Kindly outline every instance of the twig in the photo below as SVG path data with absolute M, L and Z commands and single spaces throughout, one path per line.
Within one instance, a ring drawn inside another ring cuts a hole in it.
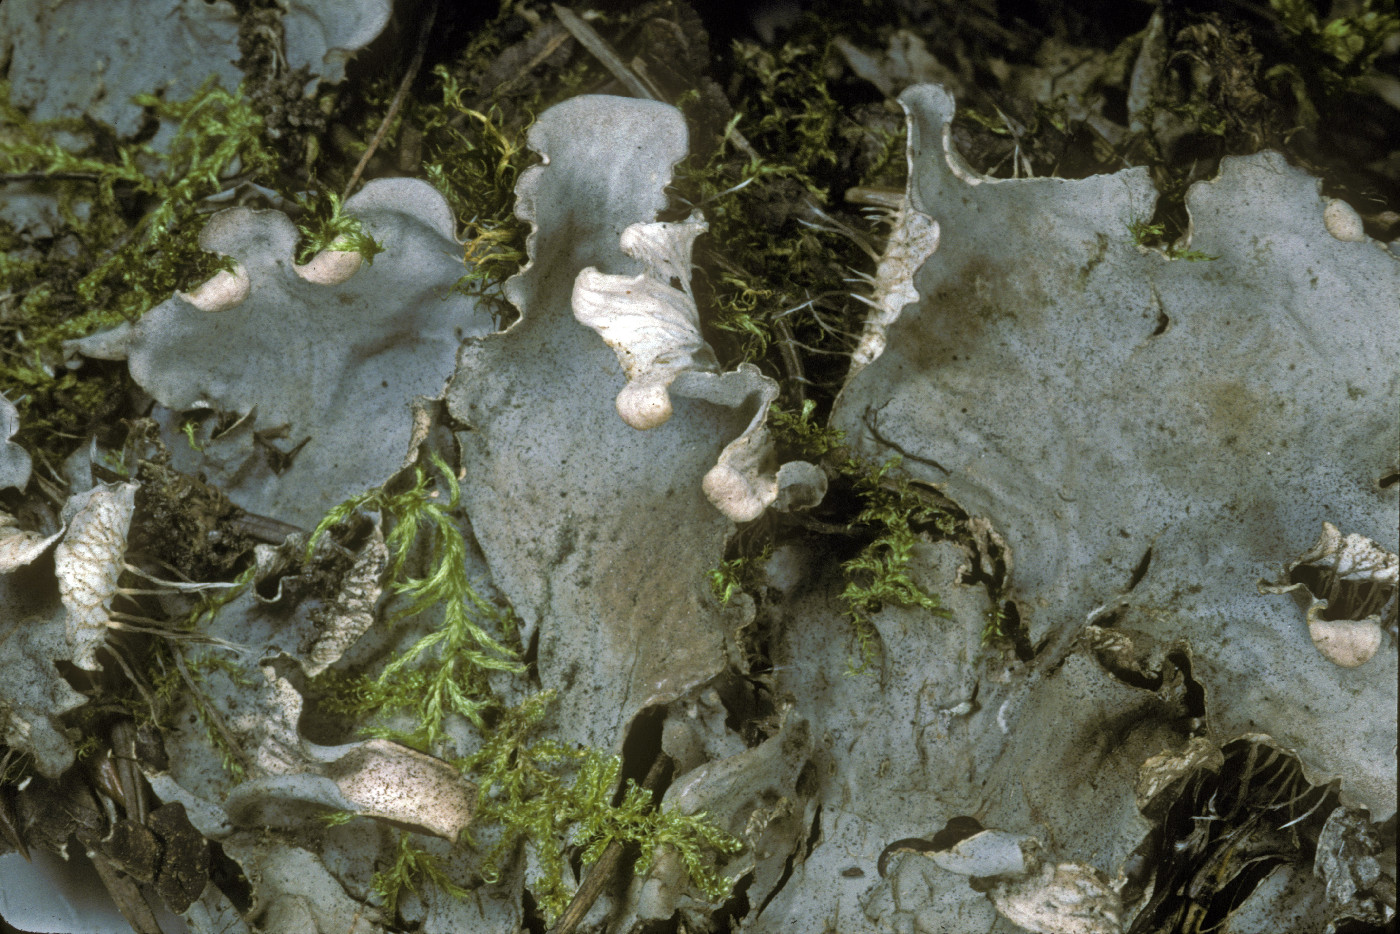
M 553 4 L 553 11 L 567 30 L 620 82 L 636 97 L 665 102 L 660 93 L 649 85 L 624 63 L 612 46 L 585 21 L 570 9 L 559 4 Z M 728 135 L 737 149 L 753 162 L 763 162 L 762 158 L 737 127 L 732 126 Z
M 273 544 L 280 544 L 291 535 L 306 535 L 305 530 L 300 527 L 269 517 L 243 512 L 229 519 L 229 524 L 233 529 L 258 541 Z
M 793 346 L 795 342 L 793 334 L 786 321 L 781 318 L 774 318 L 772 323 L 779 339 L 778 344 L 781 358 L 789 380 L 795 391 L 798 409 L 806 399 L 804 387 L 806 380 L 801 362 Z
M 361 177 L 368 163 L 387 134 L 389 128 L 400 112 L 425 57 L 427 43 L 439 4 L 434 0 L 420 28 L 414 55 L 385 116 L 364 153 L 359 160 L 341 194 L 342 202 L 348 198 Z
M 605 849 L 593 866 L 558 921 L 548 934 L 571 934 L 590 909 L 610 880 L 620 860 L 625 844 L 615 839 Z M 650 768 L 641 786 L 645 790 L 654 792 L 659 785 L 669 759 L 666 754 L 660 753 Z
M 130 682 L 136 688 L 151 711 L 155 715 L 158 706 L 155 698 L 143 679 L 137 675 L 133 668 L 113 643 L 107 642 L 101 646 L 116 660 Z
M 26 861 L 30 860 L 27 844 L 20 830 L 17 813 L 10 798 L 7 784 L 0 784 L 0 836 L 17 849 Z M 0 760 L 0 776 L 4 776 L 15 751 L 11 746 Z
M 610 44 L 585 21 L 570 9 L 558 4 L 553 4 L 553 10 L 564 27 L 634 96 L 645 99 L 660 100 L 660 96 L 645 84 L 622 60 Z
M 224 742 L 227 753 L 247 771 L 251 770 L 252 762 L 240 745 L 220 713 L 213 706 L 194 680 L 178 647 L 172 645 L 171 652 L 181 678 L 191 692 L 191 699 L 199 711 L 204 714 L 205 721 L 218 735 Z
M 25 172 L 0 174 L 0 183 L 19 183 L 41 181 L 81 181 L 98 182 L 102 179 L 98 173 L 64 171 L 58 172 Z M 130 179 L 115 179 L 117 183 L 124 182 L 131 183 Z

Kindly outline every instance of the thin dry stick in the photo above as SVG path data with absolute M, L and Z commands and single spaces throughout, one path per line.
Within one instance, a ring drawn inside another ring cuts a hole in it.
M 0 183 L 14 183 L 56 181 L 77 181 L 100 182 L 101 176 L 96 173 L 67 171 L 53 172 L 36 171 L 32 172 L 8 173 L 0 174 Z M 118 179 L 117 183 L 132 183 L 126 179 Z
M 212 705 L 194 680 L 178 647 L 172 645 L 171 652 L 182 680 L 191 691 L 192 701 L 205 716 L 205 720 L 223 740 L 228 752 L 246 771 L 250 771 L 253 763 L 247 753 L 243 750 L 222 716 Z
M 778 337 L 778 345 L 782 361 L 790 382 L 794 388 L 798 410 L 806 399 L 804 386 L 807 382 L 801 362 L 793 346 L 795 342 L 793 334 L 786 321 L 781 318 L 774 318 L 773 324 Z
M 554 3 L 553 9 L 561 24 L 620 82 L 636 97 L 661 101 L 661 96 L 627 66 L 609 43 L 586 22 L 569 8 Z M 736 126 L 729 131 L 729 138 L 742 153 L 753 161 L 762 161 L 761 157 Z
M 437 11 L 438 3 L 434 1 L 422 23 L 413 57 L 386 114 L 364 153 L 355 167 L 349 180 L 342 191 L 341 198 L 342 202 L 349 197 L 367 165 L 388 132 L 389 128 L 400 112 L 425 57 L 427 43 Z
M 589 872 L 560 918 L 548 934 L 571 934 L 587 913 L 608 883 L 617 867 L 625 845 L 620 841 L 614 840 L 606 848 Z M 670 757 L 660 752 L 647 774 L 641 788 L 655 793 Z
M 563 26 L 620 82 L 636 97 L 658 101 L 660 97 L 629 69 L 610 44 L 587 23 L 570 9 L 554 3 L 553 10 Z

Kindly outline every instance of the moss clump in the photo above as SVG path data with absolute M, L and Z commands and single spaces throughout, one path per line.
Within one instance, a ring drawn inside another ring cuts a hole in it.
M 382 160 L 395 160 L 394 170 L 422 176 L 445 196 L 459 223 L 468 270 L 457 287 L 494 305 L 502 325 L 516 314 L 499 287 L 524 264 L 528 225 L 514 215 L 514 188 L 520 172 L 535 161 L 525 139 L 536 114 L 603 78 L 598 63 L 571 44 L 560 43 L 535 51 L 511 43 L 524 24 L 511 3 L 503 3 L 497 16 L 481 27 L 459 55 L 430 69 L 424 87 L 411 94 L 381 142 Z M 394 94 L 394 81 L 387 77 L 373 81 L 366 90 L 355 139 L 366 140 L 375 134 Z M 498 62 L 511 58 L 508 49 L 540 56 L 530 68 L 521 60 L 522 73 L 497 74 Z M 357 159 L 364 148 L 352 146 L 345 155 Z M 333 173 L 327 179 L 342 180 Z
M 417 893 L 423 884 L 431 884 L 444 893 L 458 899 L 471 896 L 469 890 L 454 883 L 441 867 L 437 858 L 415 842 L 412 834 L 400 832 L 393 859 L 388 867 L 375 873 L 371 879 L 370 887 L 380 897 L 382 910 L 387 918 L 394 919 L 404 892 Z M 333 812 L 329 824 L 341 823 L 355 815 L 344 812 Z
M 483 747 L 460 763 L 465 773 L 477 780 L 480 791 L 478 820 L 498 824 L 502 834 L 484 857 L 483 872 L 492 880 L 521 843 L 531 846 L 542 870 L 533 892 L 551 920 L 565 909 L 571 894 L 565 880 L 567 846 L 581 847 L 581 864 L 590 866 L 614 840 L 638 847 L 634 872 L 647 872 L 657 846 L 670 845 L 680 856 L 694 885 L 710 899 L 722 899 L 729 891 L 729 881 L 718 876 L 707 862 L 707 852 L 731 853 L 740 850 L 740 841 L 707 821 L 704 813 L 684 816 L 672 810 L 652 810 L 651 793 L 629 781 L 620 803 L 612 804 L 621 761 L 593 749 L 571 749 L 549 739 L 534 739 L 554 692 L 542 692 L 516 707 L 502 710 L 497 724 L 483 739 Z
M 24 245 L 13 233 L 0 237 L 0 294 L 7 295 L 5 357 L 0 363 L 0 390 L 17 404 L 21 418 L 21 441 L 39 460 L 56 463 L 92 430 L 113 420 L 127 384 L 124 368 L 92 366 L 76 372 L 59 372 L 62 342 L 137 318 L 177 290 L 199 284 L 227 263 L 197 246 L 201 200 L 219 192 L 235 167 L 249 180 L 269 180 L 278 166 L 263 141 L 263 122 L 239 91 L 226 91 L 212 78 L 187 100 L 173 103 L 148 94 L 134 99 L 155 117 L 175 124 L 168 148 L 162 152 L 145 143 L 123 142 L 79 121 L 33 122 L 9 103 L 8 88 L 0 84 L 0 171 L 19 181 L 58 185 L 64 224 L 45 253 Z M 90 140 L 85 150 L 70 149 L 73 138 Z
M 772 555 L 771 543 L 756 554 L 746 555 L 723 561 L 720 566 L 708 573 L 712 593 L 722 606 L 728 606 L 740 592 L 752 590 L 758 586 L 762 578 L 762 566 Z
M 932 526 L 947 538 L 959 533 L 956 517 L 922 497 L 898 471 L 899 457 L 892 457 L 877 468 L 851 459 L 843 472 L 853 479 L 853 490 L 861 499 L 863 507 L 852 524 L 873 529 L 874 535 L 854 557 L 841 565 L 846 582 L 841 597 L 854 630 L 858 648 L 858 662 L 851 666 L 851 673 L 863 673 L 878 656 L 878 635 L 873 624 L 873 615 L 885 606 L 920 607 L 945 617 L 938 595 L 923 588 L 908 574 L 914 548 L 920 540 L 918 528 Z
M 383 247 L 365 231 L 359 218 L 343 214 L 341 198 L 331 192 L 320 192 L 311 195 L 298 197 L 297 202 L 303 212 L 297 224 L 301 236 L 296 253 L 296 263 L 303 264 L 308 262 L 318 253 L 325 250 L 359 253 L 371 265 L 374 257 L 383 251 Z
M 484 712 L 496 704 L 486 676 L 491 671 L 521 672 L 516 653 L 502 641 L 514 632 L 509 612 L 483 599 L 471 585 L 466 568 L 466 543 L 451 514 L 459 506 L 460 490 L 454 473 L 434 454 L 433 463 L 449 494 L 447 502 L 439 502 L 431 479 L 421 467 L 415 468 L 413 485 L 395 494 L 382 488 L 357 496 L 334 508 L 318 525 L 307 545 L 306 559 L 309 563 L 316 544 L 326 532 L 358 511 L 378 512 L 394 522 L 386 538 L 391 560 L 387 573 L 390 591 L 408 602 L 395 616 L 393 622 L 441 610 L 442 625 L 413 644 L 406 652 L 388 664 L 377 678 L 340 684 L 340 708 L 348 712 L 413 711 L 419 725 L 411 732 L 375 730 L 424 750 L 443 743 L 446 718 L 452 713 L 465 718 L 480 730 L 485 728 Z M 407 573 L 408 560 L 418 546 L 426 549 L 429 571 L 420 578 Z
M 1269 0 L 1269 5 L 1303 57 L 1328 89 L 1337 90 L 1351 86 L 1368 71 L 1385 49 L 1387 41 L 1400 31 L 1400 15 L 1393 0 L 1363 0 L 1358 4 L 1337 5 L 1347 12 L 1324 20 L 1319 14 L 1317 5 L 1311 0 Z
M 885 606 L 920 607 L 944 617 L 938 595 L 918 584 L 909 572 L 915 546 L 928 533 L 971 543 L 962 518 L 948 506 L 925 495 L 902 473 L 898 456 L 877 464 L 852 452 L 845 444 L 843 432 L 820 425 L 814 417 L 816 406 L 810 399 L 796 414 L 777 405 L 770 409 L 770 421 L 778 446 L 787 454 L 821 460 L 840 488 L 838 498 L 853 499 L 857 507 L 844 529 L 861 543 L 855 555 L 842 563 L 844 585 L 840 597 L 852 626 L 857 651 L 848 671 L 855 673 L 866 672 L 879 655 L 879 640 L 872 616 Z
M 1144 247 L 1160 249 L 1168 259 L 1192 262 L 1212 261 L 1218 258 L 1199 250 L 1187 249 L 1176 246 L 1174 242 L 1168 242 L 1167 226 L 1163 223 L 1152 223 L 1145 220 L 1136 220 L 1129 225 L 1129 231 L 1135 243 Z
M 768 361 L 773 370 L 791 376 L 778 358 L 784 342 L 802 354 L 825 379 L 854 344 L 842 333 L 857 330 L 861 307 L 849 297 L 851 272 L 870 262 L 860 244 L 848 238 L 845 226 L 831 224 L 827 211 L 834 186 L 858 180 L 844 162 L 855 139 L 868 134 L 831 95 L 823 71 L 834 53 L 825 42 L 787 44 L 774 52 L 737 41 L 732 52 L 738 96 L 735 116 L 717 141 L 698 141 L 692 148 L 709 156 L 692 156 L 678 165 L 673 188 L 682 210 L 702 209 L 710 227 L 709 238 L 697 245 L 696 298 L 714 311 L 709 317 L 719 352 L 731 360 Z
M 195 714 L 209 744 L 219 755 L 222 766 L 234 783 L 247 780 L 251 761 L 231 733 L 203 687 L 207 678 L 217 673 L 242 688 L 251 689 L 257 686 L 236 663 L 207 651 L 186 661 L 179 647 L 156 642 L 152 647 L 150 675 L 155 703 L 151 710 L 138 717 L 142 721 L 151 722 L 166 731 L 174 729 L 174 716 L 188 704 Z M 239 580 L 237 586 L 193 611 L 188 621 L 188 631 L 193 631 L 199 621 L 211 621 L 220 607 L 233 599 L 251 584 L 253 571 L 249 571 Z
M 532 885 L 536 898 L 551 916 L 563 911 L 570 894 L 566 879 L 565 850 L 570 844 L 583 847 L 583 863 L 593 863 L 610 842 L 617 840 L 641 846 L 636 870 L 644 872 L 657 845 L 675 846 L 698 888 L 711 897 L 721 897 L 728 888 L 705 863 L 706 850 L 733 851 L 739 843 L 701 816 L 652 811 L 650 793 L 630 785 L 618 806 L 611 802 L 621 760 L 592 749 L 571 749 L 549 739 L 534 739 L 553 694 L 541 692 L 514 709 L 499 702 L 487 678 L 491 671 L 520 673 L 525 669 L 506 642 L 515 634 L 510 612 L 478 596 L 466 575 L 466 542 L 452 515 L 460 500 L 456 477 L 436 454 L 431 462 L 447 495 L 445 503 L 432 487 L 439 482 L 417 467 L 411 485 L 397 493 L 381 488 L 351 499 L 332 510 L 309 539 L 307 557 L 320 537 L 358 511 L 378 511 L 392 526 L 385 540 L 391 556 L 387 575 L 391 591 L 408 601 L 395 620 L 441 613 L 442 623 L 387 663 L 377 678 L 326 673 L 315 681 L 322 710 L 377 718 L 407 712 L 416 725 L 407 731 L 372 723 L 364 732 L 396 739 L 437 754 L 445 752 L 447 717 L 457 714 L 476 728 L 482 740 L 479 749 L 456 763 L 480 787 L 476 824 L 478 832 L 498 835 L 480 863 L 487 881 L 493 881 L 523 843 L 532 846 L 542 871 Z M 419 849 L 403 838 L 394 865 L 377 879 L 376 886 L 391 911 L 403 890 L 425 880 L 453 895 L 465 894 Z M 426 559 L 428 570 L 420 577 L 407 571 L 414 559 Z

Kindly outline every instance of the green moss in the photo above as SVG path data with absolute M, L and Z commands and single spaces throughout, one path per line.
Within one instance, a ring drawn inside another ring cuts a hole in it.
M 854 630 L 858 648 L 858 663 L 851 665 L 851 673 L 865 672 L 878 655 L 878 636 L 873 624 L 873 615 L 885 606 L 920 607 L 940 616 L 948 616 L 937 595 L 923 588 L 910 576 L 909 565 L 920 536 L 915 527 L 932 526 L 948 538 L 960 533 L 957 519 L 921 496 L 899 472 L 899 458 L 895 456 L 876 468 L 852 459 L 845 470 L 854 475 L 854 490 L 864 504 L 853 523 L 871 528 L 875 534 L 855 557 L 841 565 L 846 581 L 841 597 Z
M 823 70 L 833 53 L 825 43 L 794 43 L 771 52 L 751 43 L 735 42 L 732 52 L 738 95 L 735 116 L 718 141 L 701 141 L 691 149 L 709 155 L 689 157 L 677 166 L 673 188 L 680 202 L 703 210 L 711 232 L 698 264 L 696 285 L 702 301 L 712 309 L 708 324 L 727 338 L 719 347 L 732 360 L 760 361 L 772 353 L 781 332 L 775 320 L 786 315 L 786 328 L 818 353 L 840 354 L 839 342 L 814 312 L 819 309 L 843 320 L 851 314 L 846 301 L 849 271 L 868 261 L 856 245 L 807 220 L 820 216 L 803 205 L 826 206 L 831 185 L 842 178 L 836 147 L 846 131 L 861 132 L 829 92 Z
M 328 530 L 358 511 L 380 512 L 392 526 L 386 538 L 391 560 L 386 576 L 390 591 L 408 602 L 391 623 L 439 610 L 443 617 L 441 626 L 415 642 L 406 652 L 389 663 L 376 679 L 339 684 L 340 708 L 346 712 L 411 711 L 419 724 L 411 733 L 383 730 L 375 731 L 428 750 L 445 739 L 444 725 L 449 714 L 461 715 L 479 729 L 486 728 L 482 713 L 495 703 L 486 675 L 492 671 L 521 672 L 515 652 L 501 641 L 514 631 L 511 615 L 478 595 L 466 576 L 466 543 L 451 514 L 459 505 L 460 491 L 455 475 L 436 454 L 432 460 L 448 494 L 446 502 L 440 501 L 432 480 L 422 468 L 415 468 L 413 485 L 395 494 L 379 488 L 337 506 L 322 520 L 308 542 L 306 558 L 309 562 L 317 542 Z M 429 571 L 420 578 L 407 572 L 409 558 L 420 547 L 426 550 Z
M 1393 0 L 1363 0 L 1358 4 L 1340 5 L 1349 12 L 1324 20 L 1319 16 L 1317 5 L 1311 0 L 1268 0 L 1284 29 L 1313 63 L 1326 84 L 1334 90 L 1351 83 L 1368 71 L 1385 48 L 1386 41 L 1400 32 L 1400 15 Z
M 1144 220 L 1136 220 L 1129 224 L 1129 231 L 1135 243 L 1142 247 L 1160 250 L 1168 259 L 1192 262 L 1213 261 L 1219 258 L 1197 250 L 1180 248 L 1168 241 L 1169 236 L 1166 225 L 1161 223 L 1154 223 Z
M 486 677 L 491 671 L 521 672 L 523 668 L 504 641 L 514 632 L 511 616 L 474 593 L 466 576 L 466 542 L 451 517 L 460 496 L 455 475 L 435 454 L 432 459 L 438 480 L 416 468 L 411 485 L 399 492 L 374 490 L 338 506 L 319 524 L 308 545 L 308 559 L 319 537 L 357 511 L 378 511 L 392 526 L 386 539 L 391 558 L 386 576 L 392 590 L 409 602 L 395 619 L 441 611 L 443 623 L 386 664 L 378 678 L 327 672 L 314 681 L 323 710 L 381 719 L 408 712 L 417 725 L 408 732 L 371 723 L 366 733 L 390 736 L 439 754 L 446 740 L 446 719 L 451 713 L 466 718 L 481 735 L 480 749 L 456 763 L 479 786 L 476 832 L 499 835 L 482 858 L 482 874 L 491 882 L 521 845 L 532 846 L 543 872 L 532 884 L 537 899 L 553 917 L 569 899 L 564 852 L 570 844 L 584 847 L 583 862 L 591 863 L 613 839 L 640 846 L 636 870 L 645 871 L 655 846 L 675 846 L 699 890 L 716 898 L 728 890 L 705 861 L 706 851 L 732 852 L 739 843 L 701 816 L 651 811 L 649 793 L 630 785 L 619 806 L 611 803 L 621 762 L 596 750 L 568 748 L 553 740 L 535 737 L 553 694 L 538 694 L 513 709 L 500 704 Z M 392 911 L 403 890 L 427 881 L 454 895 L 466 894 L 405 836 L 393 866 L 377 877 L 376 888 Z M 426 556 L 428 571 L 419 578 L 408 573 L 411 560 Z M 439 481 L 448 495 L 444 503 L 432 487 Z
M 527 146 L 527 132 L 537 114 L 601 78 L 601 69 L 591 56 L 576 52 L 562 68 L 545 67 L 548 76 L 482 87 L 482 81 L 499 52 L 510 42 L 515 22 L 514 3 L 503 2 L 497 17 L 477 30 L 468 46 L 451 62 L 433 67 L 426 90 L 411 96 L 381 145 L 386 150 L 406 139 L 412 139 L 422 176 L 445 196 L 459 224 L 467 270 L 457 288 L 495 305 L 502 321 L 515 315 L 500 286 L 524 265 L 529 225 L 515 215 L 515 185 L 520 173 L 537 160 Z M 392 83 L 386 78 L 366 94 L 369 105 L 357 137 L 367 140 L 375 132 L 392 95 Z
M 984 644 L 1009 641 L 1013 639 L 1014 635 L 1010 627 L 1010 621 L 1007 617 L 1002 600 L 994 598 L 992 607 L 987 611 L 985 623 L 981 635 L 981 639 Z
M 720 566 L 710 571 L 708 576 L 712 592 L 721 605 L 728 606 L 738 593 L 755 589 L 763 578 L 762 566 L 772 555 L 771 543 L 756 554 L 746 555 L 723 561 Z
M 768 425 L 777 444 L 797 457 L 819 460 L 842 450 L 845 443 L 844 432 L 822 425 L 816 417 L 817 403 L 809 398 L 803 402 L 799 412 L 792 412 L 780 404 L 773 404 L 769 409 Z
M 217 672 L 241 688 L 254 688 L 256 683 L 245 676 L 238 665 L 211 652 L 204 652 L 185 660 L 186 673 L 180 671 L 180 662 L 174 655 L 182 650 L 159 639 L 152 645 L 147 676 L 153 691 L 154 707 L 147 707 L 138 701 L 132 711 L 139 720 L 153 723 L 166 732 L 175 728 L 174 718 L 187 704 L 195 715 L 208 743 L 219 755 L 222 766 L 235 783 L 248 779 L 248 758 L 225 728 L 204 686 L 208 677 Z
M 477 781 L 479 789 L 478 820 L 498 824 L 502 835 L 485 855 L 481 869 L 489 881 L 497 877 L 505 862 L 522 843 L 531 846 L 542 872 L 532 889 L 552 922 L 572 897 L 566 880 L 566 850 L 569 845 L 580 847 L 583 866 L 591 865 L 614 840 L 638 847 L 634 873 L 647 872 L 657 846 L 668 845 L 676 849 L 695 887 L 714 900 L 727 896 L 730 883 L 717 875 L 707 862 L 707 852 L 737 853 L 740 841 L 707 821 L 704 813 L 689 815 L 651 809 L 651 793 L 629 782 L 620 804 L 612 805 L 621 760 L 592 749 L 572 749 L 552 740 L 533 738 L 554 695 L 543 691 L 514 708 L 504 709 L 494 729 L 483 737 L 483 747 L 460 763 L 465 773 Z
M 277 166 L 262 141 L 263 122 L 239 92 L 224 91 L 212 77 L 188 101 L 170 102 L 145 94 L 134 101 L 176 126 L 167 151 L 159 152 L 146 144 L 122 143 L 76 121 L 33 122 L 9 103 L 8 86 L 0 86 L 0 173 L 58 175 L 65 226 L 58 234 L 75 248 L 67 251 L 50 250 L 48 256 L 19 258 L 9 253 L 21 245 L 16 237 L 4 238 L 5 255 L 0 258 L 0 292 L 19 298 L 6 317 L 11 328 L 0 364 L 0 391 L 15 401 L 21 417 L 20 441 L 40 459 L 56 463 L 95 427 L 112 420 L 113 406 L 124 396 L 125 374 L 95 365 L 75 372 L 59 372 L 62 342 L 137 318 L 180 288 L 194 286 L 228 263 L 198 248 L 199 202 L 218 191 L 234 166 L 254 180 L 270 176 Z M 97 135 L 88 150 L 70 151 L 61 141 Z M 86 204 L 86 217 L 80 217 L 79 202 Z
M 400 832 L 392 862 L 386 869 L 376 872 L 371 879 L 370 887 L 380 898 L 385 916 L 391 920 L 395 917 L 404 892 L 417 892 L 425 884 L 431 884 L 450 896 L 464 898 L 471 894 L 469 890 L 455 884 L 441 867 L 435 857 L 414 842 L 412 833 Z
M 185 438 L 191 450 L 201 453 L 204 449 L 204 445 L 198 440 L 197 435 L 199 424 L 197 420 L 191 419 L 187 419 L 181 423 L 180 429 Z
M 308 196 L 298 197 L 297 202 L 304 212 L 296 224 L 301 235 L 296 253 L 296 262 L 304 265 L 318 253 L 325 250 L 358 252 L 371 265 L 374 257 L 383 251 L 383 247 L 366 232 L 359 218 L 342 213 L 341 199 L 333 192 L 319 192 Z
M 864 673 L 879 656 L 879 638 L 872 621 L 875 614 L 885 606 L 921 607 L 938 616 L 946 616 L 938 595 L 916 583 L 909 571 L 914 549 L 926 532 L 961 541 L 969 541 L 963 520 L 916 489 L 901 469 L 898 456 L 877 464 L 852 452 L 846 445 L 843 432 L 821 425 L 814 416 L 816 405 L 809 399 L 797 414 L 777 405 L 770 409 L 770 425 L 780 449 L 789 454 L 822 461 L 860 505 L 848 525 L 863 542 L 854 556 L 842 564 L 844 584 L 840 597 L 853 630 L 856 650 L 848 672 Z

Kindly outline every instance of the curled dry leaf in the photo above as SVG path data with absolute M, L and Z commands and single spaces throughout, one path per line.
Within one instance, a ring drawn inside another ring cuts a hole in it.
M 116 594 L 126 548 L 127 533 L 134 508 L 134 496 L 139 484 L 101 484 L 68 500 L 62 512 L 69 530 L 55 549 L 54 560 L 60 595 L 67 614 L 67 639 L 73 651 L 72 661 L 79 667 L 88 670 L 100 670 L 95 654 L 104 641 L 110 621 L 110 602 Z
M 22 488 L 27 484 L 32 464 L 29 454 L 21 447 L 10 440 L 20 428 L 18 413 L 14 405 L 4 396 L 0 394 L 0 434 L 4 440 L 0 442 L 0 489 L 9 488 Z
M 747 363 L 730 373 L 719 373 L 714 353 L 700 333 L 698 311 L 691 289 L 691 256 L 695 239 L 709 228 L 698 211 L 681 223 L 635 223 L 626 228 L 618 241 L 623 252 L 644 264 L 644 272 L 634 276 L 606 275 L 589 266 L 576 277 L 571 301 L 575 318 L 599 333 L 616 354 L 628 381 L 614 403 L 620 416 L 631 427 L 645 431 L 662 425 L 673 415 L 672 393 L 737 408 L 756 396 L 759 405 L 744 432 L 724 448 L 715 467 L 706 474 L 701 487 L 714 506 L 735 522 L 750 522 L 779 499 L 780 488 L 793 487 L 787 500 L 794 506 L 812 506 L 824 496 L 826 480 L 798 467 L 781 478 L 776 469 L 773 439 L 765 426 L 769 409 L 779 393 L 777 383 Z
M 1335 525 L 1324 521 L 1322 534 L 1310 549 L 1285 567 L 1284 576 L 1277 582 L 1260 581 L 1259 591 L 1266 594 L 1299 593 L 1310 598 L 1305 617 L 1313 643 L 1324 657 L 1345 669 L 1359 667 L 1375 656 L 1383 640 L 1382 625 L 1393 624 L 1396 613 L 1397 590 L 1400 586 L 1400 558 L 1360 534 L 1343 535 Z
M 1076 863 L 1047 864 L 1034 865 L 1025 876 L 998 883 L 991 889 L 990 896 L 999 913 L 1017 925 L 1036 934 L 1117 934 L 1122 930 L 1120 898 L 1103 873 L 1092 867 Z
M 0 513 L 0 573 L 5 573 L 32 562 L 63 535 L 63 528 L 46 537 L 42 533 L 22 529 L 15 517 L 5 513 Z
M 576 320 L 594 329 L 615 352 L 628 381 L 615 400 L 619 414 L 631 427 L 646 431 L 666 423 L 673 411 L 668 388 L 679 374 L 688 370 L 714 371 L 717 367 L 714 355 L 700 333 L 698 312 L 690 287 L 693 240 L 709 228 L 698 212 L 682 223 L 636 223 L 626 228 L 619 241 L 623 252 L 645 264 L 645 272 L 635 276 L 607 275 L 590 266 L 578 273 L 573 290 L 573 309 Z

